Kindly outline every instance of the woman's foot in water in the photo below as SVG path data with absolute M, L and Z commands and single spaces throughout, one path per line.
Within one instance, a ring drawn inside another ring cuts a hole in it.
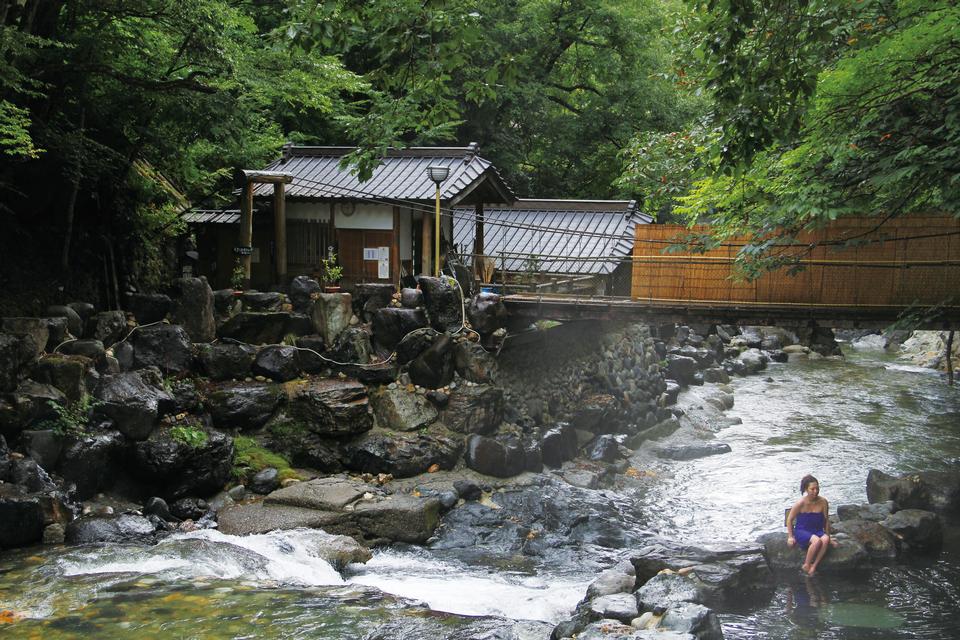
M 810 571 L 811 567 L 809 564 L 805 563 L 801 565 L 801 572 L 805 575 L 810 576 L 808 575 L 812 575 Z

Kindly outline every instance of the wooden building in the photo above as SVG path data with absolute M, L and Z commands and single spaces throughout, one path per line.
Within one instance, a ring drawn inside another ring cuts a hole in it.
M 250 284 L 262 289 L 299 274 L 316 275 L 322 259 L 334 251 L 344 270 L 342 284 L 347 287 L 359 282 L 399 282 L 401 276 L 433 272 L 435 183 L 427 173 L 428 167 L 445 167 L 448 175 L 440 184 L 442 246 L 450 247 L 453 234 L 452 207 L 462 207 L 482 211 L 485 204 L 506 204 L 516 199 L 493 165 L 480 156 L 477 143 L 462 147 L 421 147 L 389 151 L 368 181 L 361 182 L 341 161 L 354 148 L 285 145 L 281 157 L 261 171 L 246 172 L 252 203 L 252 236 L 248 250 L 241 249 L 241 211 L 193 211 L 184 217 L 195 229 L 200 257 L 199 270 L 217 287 L 227 287 L 239 251 L 250 254 Z

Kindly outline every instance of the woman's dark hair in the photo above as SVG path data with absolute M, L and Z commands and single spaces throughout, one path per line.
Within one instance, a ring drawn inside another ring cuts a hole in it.
M 802 495 L 805 492 L 808 485 L 812 483 L 815 483 L 819 484 L 818 480 L 812 475 L 808 474 L 803 477 L 800 482 L 800 491 Z

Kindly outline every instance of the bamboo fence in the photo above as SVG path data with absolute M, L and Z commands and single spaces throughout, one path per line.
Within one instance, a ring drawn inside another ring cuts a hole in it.
M 798 273 L 790 274 L 785 268 L 771 272 L 749 282 L 736 279 L 733 268 L 735 258 L 744 245 L 747 238 L 730 238 L 720 246 L 702 253 L 687 251 L 666 253 L 666 248 L 691 233 L 702 234 L 709 230 L 706 226 L 688 227 L 676 225 L 637 225 L 632 270 L 632 299 L 638 300 L 710 301 L 723 303 L 798 304 L 844 306 L 886 306 L 933 305 L 941 303 L 960 292 L 960 220 L 945 216 L 911 216 L 889 220 L 877 229 L 877 218 L 844 219 L 819 230 L 800 234 L 789 247 L 780 249 L 787 255 L 801 255 Z

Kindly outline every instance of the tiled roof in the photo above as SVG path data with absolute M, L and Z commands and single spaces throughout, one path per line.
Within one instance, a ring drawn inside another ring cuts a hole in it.
M 449 168 L 449 176 L 441 185 L 441 199 L 447 202 L 478 201 L 494 203 L 510 203 L 516 198 L 491 163 L 478 155 L 478 146 L 474 143 L 466 147 L 425 147 L 390 150 L 368 181 L 362 183 L 349 170 L 339 167 L 342 157 L 352 151 L 352 147 L 326 147 L 286 146 L 282 157 L 264 169 L 291 174 L 293 180 L 286 188 L 286 197 L 293 199 L 325 200 L 333 199 L 398 201 L 402 200 L 433 201 L 435 197 L 435 184 L 425 175 L 428 166 L 444 166 Z M 273 185 L 262 184 L 255 187 L 254 196 L 267 197 L 272 195 Z
M 235 209 L 227 210 L 207 210 L 195 209 L 187 212 L 182 215 L 182 221 L 189 223 L 231 224 L 238 223 L 240 218 L 240 211 Z
M 511 207 L 484 207 L 484 254 L 496 259 L 497 268 L 504 268 L 508 271 L 524 271 L 531 256 L 536 256 L 541 272 L 567 274 L 609 274 L 619 263 L 618 259 L 606 261 L 602 258 L 621 258 L 630 255 L 634 246 L 634 226 L 651 222 L 651 217 L 637 212 L 634 201 L 594 200 L 534 200 L 520 199 Z M 472 252 L 475 232 L 475 209 L 462 207 L 454 209 L 454 243 L 468 253 Z

